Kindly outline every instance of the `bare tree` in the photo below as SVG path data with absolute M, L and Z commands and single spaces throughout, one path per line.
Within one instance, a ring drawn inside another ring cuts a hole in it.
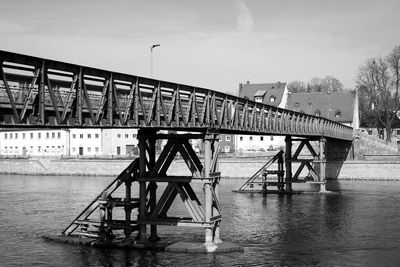
M 359 86 L 358 91 L 359 104 L 360 118 L 360 123 L 362 127 L 375 128 L 379 126 L 377 114 L 374 109 L 374 103 L 368 88 L 367 87 L 362 85 L 363 86 Z
M 332 76 L 326 76 L 326 77 L 322 79 L 321 83 L 322 89 L 322 91 L 327 92 L 338 92 L 343 91 L 344 86 L 343 85 L 338 79 Z
M 308 84 L 310 88 L 311 92 L 322 92 L 322 79 L 317 77 L 315 77 L 311 79 Z
M 305 83 L 302 81 L 300 81 L 296 80 L 298 81 L 293 81 L 289 83 L 287 87 L 288 87 L 288 91 L 292 93 L 299 93 L 306 92 L 307 88 Z
M 373 104 L 373 109 L 376 113 L 380 124 L 386 129 L 386 139 L 389 143 L 391 141 L 392 127 L 393 122 L 396 117 L 396 114 L 400 107 L 399 98 L 399 81 L 400 77 L 399 73 L 400 59 L 400 50 L 398 46 L 385 58 L 380 57 L 368 59 L 365 64 L 360 67 L 357 79 L 358 84 L 366 87 L 367 88 Z

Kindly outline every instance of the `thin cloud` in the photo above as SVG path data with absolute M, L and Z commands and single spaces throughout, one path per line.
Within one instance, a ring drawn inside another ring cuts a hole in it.
M 241 32 L 247 34 L 249 34 L 252 30 L 254 24 L 254 20 L 248 7 L 245 1 L 241 0 L 234 0 L 235 4 L 239 10 L 239 14 L 237 20 L 237 29 Z

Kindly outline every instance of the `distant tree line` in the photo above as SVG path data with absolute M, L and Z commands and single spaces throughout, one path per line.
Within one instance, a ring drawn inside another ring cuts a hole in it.
M 400 77 L 400 46 L 397 46 L 385 57 L 380 56 L 367 59 L 365 63 L 360 66 L 358 71 L 356 80 L 358 85 L 359 101 L 361 124 L 367 127 L 371 127 L 385 129 L 386 133 L 386 140 L 390 143 L 394 125 L 399 123 L 400 107 L 399 93 Z
M 302 81 L 293 81 L 288 84 L 288 91 L 292 93 L 316 92 L 339 92 L 344 90 L 343 84 L 336 78 L 332 76 L 327 76 L 323 78 L 314 77 L 307 83 L 306 83 Z

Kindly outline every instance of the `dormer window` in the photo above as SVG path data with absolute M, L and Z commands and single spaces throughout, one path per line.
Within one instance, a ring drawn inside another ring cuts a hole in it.
M 341 116 L 341 111 L 340 110 L 336 110 L 335 113 L 335 118 L 340 118 Z
M 320 117 L 321 115 L 321 114 L 320 110 L 316 110 L 314 114 L 315 116 Z
M 276 99 L 276 97 L 275 96 L 271 96 L 269 100 L 270 100 L 271 103 L 274 103 Z
M 262 103 L 263 101 L 263 97 L 255 97 L 255 102 Z

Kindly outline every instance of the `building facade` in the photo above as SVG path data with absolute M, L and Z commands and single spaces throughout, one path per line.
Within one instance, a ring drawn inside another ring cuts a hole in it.
M 102 143 L 103 155 L 108 156 L 138 156 L 138 141 L 137 137 L 138 129 L 117 128 L 119 129 L 102 129 Z
M 2 130 L 0 134 L 0 154 L 7 157 L 18 156 L 30 156 L 47 157 L 69 155 L 70 151 L 69 142 L 69 130 L 60 129 L 56 130 L 50 129 L 10 130 Z
M 84 129 L 82 128 L 71 128 L 70 131 L 70 156 L 99 156 L 103 155 L 102 150 L 102 140 L 101 136 L 102 134 L 102 130 L 97 128 Z

